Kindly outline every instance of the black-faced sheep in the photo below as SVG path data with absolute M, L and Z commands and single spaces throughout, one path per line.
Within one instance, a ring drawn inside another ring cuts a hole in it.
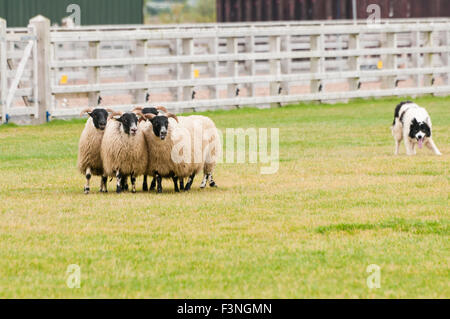
M 138 106 L 140 107 L 136 107 L 131 111 L 135 112 L 138 112 L 144 115 L 147 114 L 152 114 L 157 115 L 160 113 L 166 113 L 168 112 L 166 108 L 162 106 L 154 107 L 142 107 Z M 142 187 L 143 191 L 148 191 L 147 175 L 144 175 L 143 180 L 143 185 Z M 156 186 L 156 177 L 153 177 L 150 187 L 150 190 L 154 190 Z
M 122 179 L 126 176 L 131 176 L 132 192 L 136 192 L 136 177 L 146 173 L 148 157 L 147 144 L 143 132 L 138 126 L 138 118 L 136 114 L 131 112 L 125 113 L 116 112 L 111 115 L 106 127 L 101 146 L 101 155 L 105 175 L 117 178 L 117 193 L 122 192 Z
M 80 116 L 87 112 L 89 116 L 79 140 L 78 159 L 77 167 L 86 178 L 86 184 L 83 191 L 87 194 L 90 192 L 90 180 L 92 175 L 102 176 L 100 190 L 100 192 L 107 192 L 107 178 L 104 174 L 100 151 L 100 148 L 108 118 L 108 112 L 113 112 L 112 110 L 100 108 L 86 108 L 81 112 Z
M 174 115 L 170 113 L 162 113 L 157 115 L 149 114 L 144 115 L 148 120 L 146 129 L 144 127 L 144 133 L 148 143 L 149 159 L 148 174 L 156 176 L 158 185 L 157 188 L 158 192 L 162 191 L 161 181 L 163 177 L 172 177 L 174 182 L 175 192 L 179 191 L 177 180 L 183 181 L 187 176 L 188 182 L 184 188 L 181 182 L 181 188 L 186 191 L 190 189 L 193 180 L 196 174 L 202 170 L 203 164 L 200 146 L 200 154 L 195 146 L 202 145 L 202 138 L 201 134 L 202 128 L 200 122 L 186 117 L 178 118 Z

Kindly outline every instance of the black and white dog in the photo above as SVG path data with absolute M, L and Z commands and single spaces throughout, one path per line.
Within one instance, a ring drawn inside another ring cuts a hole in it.
M 404 139 L 407 155 L 412 155 L 416 154 L 415 148 L 416 143 L 420 149 L 424 145 L 433 151 L 437 155 L 442 155 L 434 143 L 431 134 L 432 125 L 430 117 L 425 109 L 410 101 L 405 101 L 398 104 L 395 110 L 392 132 L 395 142 L 395 155 L 398 155 L 400 142 Z

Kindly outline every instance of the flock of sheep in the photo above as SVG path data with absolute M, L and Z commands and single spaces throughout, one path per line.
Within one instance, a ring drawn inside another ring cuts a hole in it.
M 88 108 L 82 111 L 81 116 L 86 112 L 89 116 L 79 141 L 78 166 L 80 172 L 86 176 L 86 185 L 83 190 L 87 195 L 90 191 L 90 180 L 93 175 L 101 176 L 100 192 L 107 192 L 107 183 L 108 177 L 117 179 L 116 193 L 128 190 L 128 177 L 131 182 L 131 191 L 136 193 L 136 177 L 143 175 L 143 191 L 148 191 L 147 176 L 153 176 L 150 190 L 157 188 L 158 193 L 162 193 L 162 178 L 169 178 L 173 180 L 175 193 L 181 190 L 187 191 L 191 188 L 195 175 L 203 171 L 204 175 L 200 187 L 204 188 L 208 182 L 211 187 L 216 186 L 212 175 L 219 155 L 221 151 L 221 142 L 214 122 L 209 117 L 197 115 L 178 117 L 161 107 L 136 107 L 133 111 L 124 113 L 105 108 Z

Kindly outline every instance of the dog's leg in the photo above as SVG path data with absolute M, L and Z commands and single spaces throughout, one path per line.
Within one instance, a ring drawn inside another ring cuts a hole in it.
M 406 153 L 409 157 L 410 156 L 414 155 L 413 145 L 414 144 L 410 142 L 408 138 L 403 139 L 405 140 Z
M 399 150 L 400 144 L 403 138 L 402 129 L 402 124 L 398 122 L 400 121 L 397 119 L 395 119 L 395 123 L 393 127 L 392 128 L 392 132 L 395 142 L 395 149 L 394 154 L 397 155 L 399 154 Z
M 399 154 L 399 150 L 400 142 L 399 140 L 395 139 L 395 148 L 394 155 L 398 155 Z
M 412 147 L 413 155 L 416 155 L 416 148 L 415 150 L 416 143 L 411 143 Z
M 430 137 L 425 144 L 427 147 L 435 153 L 435 155 L 442 155 L 440 151 L 439 151 L 431 137 Z

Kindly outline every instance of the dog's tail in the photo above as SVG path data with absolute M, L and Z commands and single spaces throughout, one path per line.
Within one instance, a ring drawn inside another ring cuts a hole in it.
M 403 105 L 412 103 L 414 102 L 408 101 L 403 101 L 401 102 L 396 106 L 394 114 L 393 127 L 395 124 L 395 119 L 400 117 L 399 116 L 400 110 Z

